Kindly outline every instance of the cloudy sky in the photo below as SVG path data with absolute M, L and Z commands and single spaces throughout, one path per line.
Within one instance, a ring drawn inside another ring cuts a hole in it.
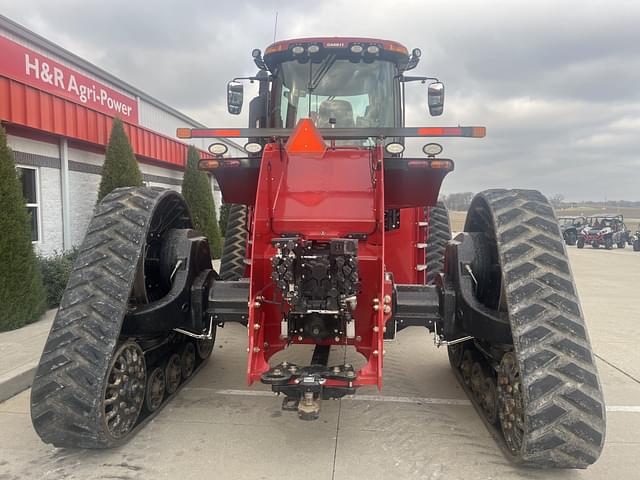
M 561 193 L 569 200 L 640 199 L 640 0 L 434 1 L 262 0 L 250 1 L 182 1 L 0 0 L 0 12 L 174 107 L 211 126 L 245 125 L 247 119 L 226 114 L 225 85 L 231 77 L 256 73 L 250 55 L 251 48 L 264 48 L 273 41 L 275 15 L 278 11 L 277 39 L 318 35 L 369 36 L 397 40 L 410 48 L 421 47 L 424 56 L 415 73 L 437 76 L 445 82 L 447 95 L 444 116 L 430 119 L 426 111 L 426 91 L 415 83 L 408 87 L 407 125 L 486 125 L 487 139 L 451 139 L 443 142 L 446 155 L 456 161 L 456 171 L 445 181 L 445 192 L 472 191 L 495 187 L 537 188 L 550 195 Z

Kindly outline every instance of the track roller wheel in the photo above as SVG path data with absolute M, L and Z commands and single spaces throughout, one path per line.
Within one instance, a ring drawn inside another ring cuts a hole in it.
M 509 321 L 512 344 L 492 343 L 490 331 L 484 339 L 481 332 L 476 332 L 474 341 L 466 342 L 459 377 L 470 398 L 489 426 L 496 424 L 496 405 L 504 451 L 518 464 L 541 468 L 585 468 L 597 460 L 603 448 L 605 433 L 605 406 L 593 354 L 564 243 L 553 209 L 545 197 L 535 190 L 490 190 L 477 195 L 471 204 L 464 231 L 474 234 L 478 246 L 475 261 L 471 267 L 477 280 L 476 297 L 484 306 Z M 483 363 L 483 372 L 494 384 L 482 383 L 478 395 L 476 362 Z
M 164 369 L 157 367 L 150 373 L 148 378 L 145 399 L 145 406 L 149 412 L 153 412 L 159 408 L 164 398 L 166 385 L 165 384 L 165 374 Z
M 213 333 L 214 334 L 213 338 L 209 340 L 205 339 L 200 339 L 196 341 L 196 349 L 198 356 L 201 360 L 205 360 L 209 358 L 213 350 L 215 342 L 215 329 Z
M 483 387 L 484 379 L 483 368 L 479 362 L 474 362 L 472 365 L 469 379 L 470 387 L 475 394 L 479 397 Z
M 472 350 L 465 350 L 462 357 L 462 361 L 460 365 L 460 368 L 464 382 L 467 386 L 471 386 L 471 378 L 474 361 L 474 355 Z
M 490 375 L 484 377 L 483 384 L 480 393 L 480 402 L 487 420 L 489 424 L 494 425 L 498 419 L 498 392 L 495 378 Z
M 165 367 L 165 372 L 166 392 L 170 395 L 176 392 L 180 384 L 182 376 L 182 367 L 181 356 L 176 353 L 170 356 Z
M 193 342 L 190 341 L 185 344 L 180 355 L 181 369 L 182 378 L 186 379 L 190 377 L 194 371 L 196 359 L 196 353 L 195 348 Z

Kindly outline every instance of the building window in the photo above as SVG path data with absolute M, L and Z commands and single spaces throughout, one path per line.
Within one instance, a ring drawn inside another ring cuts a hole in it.
M 22 185 L 23 195 L 26 201 L 26 206 L 31 218 L 31 238 L 33 243 L 40 241 L 39 202 L 39 188 L 37 170 L 38 169 L 26 167 L 18 167 L 17 169 L 18 175 Z

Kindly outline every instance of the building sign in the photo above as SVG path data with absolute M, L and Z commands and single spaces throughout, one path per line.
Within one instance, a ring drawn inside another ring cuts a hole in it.
M 138 109 L 136 99 L 122 94 L 92 79 L 0 35 L 0 76 L 4 76 L 82 105 L 110 116 L 117 116 L 127 122 L 138 124 Z

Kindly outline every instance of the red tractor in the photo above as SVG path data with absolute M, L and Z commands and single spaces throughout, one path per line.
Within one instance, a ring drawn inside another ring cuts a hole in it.
M 180 138 L 248 138 L 245 156 L 230 159 L 223 144 L 211 144 L 212 159 L 201 160 L 200 168 L 214 174 L 226 202 L 232 203 L 220 272 L 213 270 L 207 239 L 194 230 L 188 209 L 179 193 L 151 188 L 122 188 L 108 195 L 95 210 L 32 385 L 31 408 L 34 427 L 44 441 L 62 447 L 104 448 L 121 444 L 167 403 L 211 355 L 217 327 L 236 321 L 248 328 L 247 383 L 262 382 L 284 397 L 282 407 L 309 421 L 318 417 L 322 400 L 355 394 L 360 386 L 381 385 L 386 341 L 413 325 L 431 330 L 437 346 L 446 346 L 454 372 L 489 429 L 515 463 L 537 467 L 584 468 L 598 459 L 605 436 L 605 406 L 587 331 L 562 238 L 552 207 L 543 195 L 533 190 L 488 190 L 474 197 L 463 232 L 452 240 L 447 210 L 437 199 L 443 178 L 455 168 L 452 160 L 439 157 L 442 148 L 433 142 L 423 146 L 424 156 L 403 156 L 406 137 L 484 137 L 484 127 L 404 127 L 405 85 L 410 82 L 429 83 L 426 102 L 432 116 L 443 113 L 444 85 L 435 78 L 407 75 L 419 62 L 420 50 L 409 51 L 397 42 L 362 38 L 312 38 L 278 42 L 251 55 L 259 70 L 256 76 L 232 81 L 228 87 L 229 112 L 239 114 L 243 103 L 242 80 L 258 82 L 260 94 L 249 103 L 250 128 L 178 129 Z M 273 361 L 274 354 L 297 344 L 310 345 L 309 362 Z M 331 349 L 357 352 L 360 362 L 328 364 Z

